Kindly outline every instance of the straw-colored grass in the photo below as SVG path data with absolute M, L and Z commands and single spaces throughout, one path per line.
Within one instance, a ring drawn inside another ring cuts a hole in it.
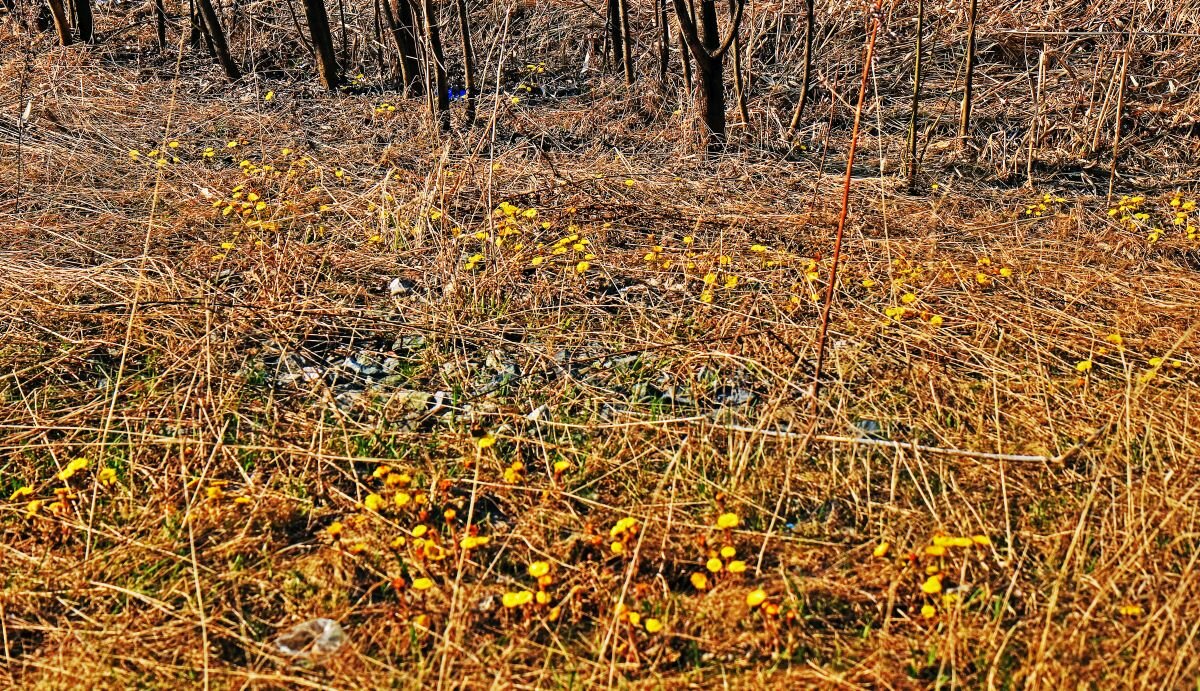
M 1186 134 L 1187 94 L 1149 116 L 1146 93 L 1129 100 L 1143 120 L 1128 138 L 1113 202 L 1105 200 L 1110 149 L 1078 153 L 1113 110 L 1083 116 L 1073 94 L 1047 100 L 1033 184 L 1024 188 L 1029 110 L 996 95 L 1028 89 L 1005 74 L 1033 74 L 983 52 L 975 153 L 928 132 L 920 195 L 908 195 L 900 160 L 907 103 L 900 5 L 880 46 L 882 107 L 866 113 L 820 402 L 809 400 L 820 293 L 826 282 L 850 112 L 827 93 L 814 104 L 802 151 L 785 158 L 775 138 L 786 119 L 784 65 L 764 66 L 750 123 L 715 162 L 697 154 L 689 116 L 648 81 L 636 95 L 599 76 L 584 97 L 512 100 L 514 80 L 480 103 L 481 124 L 438 137 L 420 101 L 389 94 L 315 95 L 310 84 L 280 81 L 224 86 L 203 54 L 135 61 L 118 43 L 61 50 L 5 24 L 0 130 L 0 521 L 0 682 L 11 687 L 687 687 L 1189 687 L 1200 674 L 1197 654 L 1200 458 L 1200 284 L 1195 145 Z M 341 622 L 348 642 L 329 656 L 286 657 L 273 640 L 293 625 L 320 616 Z M 933 58 L 928 116 L 952 124 L 956 23 L 946 18 Z M 849 17 L 832 26 L 820 72 L 826 85 L 854 82 L 856 26 Z M 1120 33 L 1092 47 L 1097 111 Z M 985 20 L 989 41 L 1032 26 L 1019 11 Z M 355 375 L 344 360 L 389 362 L 388 374 Z M 491 26 L 477 43 L 494 64 L 503 38 Z M 1069 70 L 1054 67 L 1052 94 L 1068 90 Z M 102 33 L 118 25 L 116 10 L 98 12 Z M 765 36 L 769 10 L 747 20 Z M 123 33 L 147 45 L 150 26 Z M 1195 59 L 1161 45 L 1163 60 Z

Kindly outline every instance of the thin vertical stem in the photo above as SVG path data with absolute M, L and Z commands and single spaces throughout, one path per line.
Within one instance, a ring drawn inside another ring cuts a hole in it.
M 877 0 L 872 11 L 872 26 L 866 49 L 858 99 L 853 124 L 843 185 L 842 200 L 832 257 L 831 266 L 822 308 L 817 345 L 817 351 L 812 390 L 812 402 L 814 416 L 819 398 L 821 378 L 824 363 L 830 311 L 836 289 L 837 275 L 848 211 L 853 168 L 860 129 L 861 117 L 864 105 L 869 76 L 872 65 L 875 45 L 881 21 L 882 7 L 882 0 Z
M 1041 117 L 1045 75 L 1047 59 L 1047 55 L 1044 45 L 1039 58 L 1039 68 L 1035 94 L 1034 112 L 1030 123 L 1026 167 L 1026 185 L 1032 188 L 1033 184 L 1032 175 L 1034 154 L 1039 136 L 1040 123 Z
M 1125 103 L 1128 64 L 1133 46 L 1133 19 L 1131 15 L 1129 35 L 1123 56 L 1121 70 L 1119 78 L 1117 102 L 1114 129 L 1114 137 L 1111 168 L 1107 196 L 1107 203 L 1111 205 L 1118 168 L 1118 160 L 1122 131 L 1122 122 Z
M 907 146 L 909 155 L 908 168 L 908 185 L 910 193 L 915 191 L 917 174 L 919 165 L 918 158 L 918 143 L 917 130 L 920 104 L 922 73 L 922 60 L 924 21 L 924 0 L 918 0 L 912 100 L 910 112 Z

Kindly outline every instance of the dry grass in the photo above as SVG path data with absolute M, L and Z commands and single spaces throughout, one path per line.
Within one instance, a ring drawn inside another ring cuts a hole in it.
M 8 22 L 0 81 L 6 105 L 33 98 L 32 119 L 19 138 L 11 106 L 0 121 L 0 301 L 8 317 L 0 328 L 0 612 L 3 684 L 15 687 L 574 687 L 579 686 L 1186 687 L 1197 679 L 1200 381 L 1200 245 L 1171 220 L 1195 194 L 1196 144 L 1186 137 L 1191 84 L 1164 96 L 1142 79 L 1118 190 L 1146 200 L 1113 217 L 1106 202 L 1108 129 L 1097 152 L 1080 153 L 1103 120 L 1077 93 L 1101 94 L 1119 34 L 1088 44 L 1095 74 L 1070 92 L 1071 69 L 1053 68 L 1032 187 L 1024 189 L 1028 68 L 984 58 L 976 155 L 941 147 L 931 128 L 923 195 L 907 195 L 899 173 L 906 99 L 903 21 L 892 18 L 892 38 L 881 39 L 880 108 L 868 113 L 821 403 L 814 417 L 804 393 L 811 379 L 818 293 L 825 280 L 849 113 L 823 97 L 812 112 L 807 151 L 786 162 L 775 150 L 786 66 L 764 66 L 751 124 L 719 162 L 696 157 L 685 118 L 652 88 L 632 98 L 602 78 L 594 94 L 558 100 L 487 98 L 480 111 L 496 123 L 435 137 L 418 102 L 390 94 L 321 96 L 287 81 L 220 87 L 203 56 L 158 61 L 127 46 L 58 50 L 39 40 L 26 60 Z M 313 616 L 341 621 L 349 642 L 330 656 L 286 658 L 273 638 Z M 956 23 L 946 16 L 930 79 L 930 112 L 953 121 Z M 851 83 L 857 32 L 850 18 L 831 26 L 822 71 Z M 1184 68 L 1198 53 L 1165 44 L 1143 70 Z M 1023 6 L 987 25 L 997 44 L 1009 26 L 1037 27 Z M 340 361 L 392 360 L 388 376 L 355 374 Z M 1155 26 L 1186 33 L 1196 21 L 1185 6 Z M 701 592 L 691 580 L 715 554 L 723 567 Z M 547 602 L 505 607 L 504 594 L 542 590 Z M 925 550 L 945 537 L 980 537 L 939 557 Z M 923 593 L 927 568 L 940 574 L 942 593 Z M 56 478 L 78 457 L 89 463 L 65 480 Z M 736 529 L 716 527 L 723 512 L 739 517 Z M 746 596 L 761 587 L 767 603 L 750 608 Z M 156 166 L 151 149 L 180 159 Z M 1049 17 L 1051 31 L 1080 17 Z M 528 567 L 549 565 L 541 586 Z M 766 32 L 768 10 L 750 22 Z M 610 532 L 628 517 L 636 530 Z

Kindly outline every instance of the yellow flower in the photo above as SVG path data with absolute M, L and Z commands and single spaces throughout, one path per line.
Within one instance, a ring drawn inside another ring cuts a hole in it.
M 1093 362 L 1089 359 L 1078 361 L 1075 366 L 1075 370 L 1080 373 L 1086 373 L 1090 371 L 1093 366 Z
M 33 494 L 33 488 L 26 486 L 21 486 L 10 495 L 10 501 L 16 501 L 26 496 Z
M 490 537 L 484 536 L 467 536 L 461 540 L 460 545 L 464 550 L 468 550 L 488 544 L 490 541 Z
M 696 239 L 692 236 L 689 235 L 682 238 L 682 243 L 686 246 L 690 246 L 694 244 L 695 240 Z
M 97 478 L 98 482 L 103 485 L 110 485 L 116 482 L 116 471 L 112 468 L 105 467 L 99 472 Z
M 708 570 L 713 573 L 717 573 L 721 571 L 723 567 L 723 564 L 721 560 L 715 557 L 708 559 L 705 565 Z
M 570 469 L 571 465 L 569 461 L 564 460 L 560 460 L 555 462 L 553 466 L 553 470 L 556 475 L 561 474 Z
M 626 616 L 627 620 L 635 627 L 639 625 L 641 621 L 641 615 L 636 612 L 628 612 Z
M 533 601 L 534 596 L 532 592 L 527 590 L 513 592 L 506 592 L 502 597 L 502 604 L 507 608 L 514 608 L 528 604 Z
M 398 507 L 402 507 L 406 505 L 411 501 L 411 497 L 408 493 L 402 492 L 397 492 L 393 499 L 394 504 Z
M 1003 277 L 1007 278 L 1013 276 L 1013 269 L 1005 267 L 1000 269 L 999 274 Z
M 926 604 L 921 607 L 921 613 L 922 617 L 927 619 L 932 618 L 936 615 L 936 608 L 930 604 Z
M 876 284 L 874 280 L 870 278 L 866 278 L 862 280 L 861 285 L 865 288 L 871 288 Z
M 428 590 L 434 586 L 433 582 L 430 578 L 424 577 L 418 577 L 412 581 L 412 589 L 419 591 L 423 591 Z
M 551 566 L 547 561 L 535 561 L 528 566 L 527 570 L 530 576 L 534 578 L 541 578 L 549 573 Z
M 637 519 L 632 517 L 624 517 L 626 518 L 619 519 L 610 530 L 610 537 L 616 537 L 628 532 L 636 532 L 636 530 L 638 523 Z
M 659 619 L 653 618 L 647 618 L 644 622 L 644 628 L 648 633 L 653 634 L 660 632 L 663 628 L 663 624 Z
M 1127 616 L 1131 617 L 1140 616 L 1145 612 L 1142 606 L 1135 604 L 1127 604 L 1119 607 L 1118 610 L 1119 614 L 1123 616 Z
M 941 575 L 932 575 L 925 580 L 921 586 L 922 592 L 932 595 L 941 592 L 942 588 Z
M 613 541 L 610 546 L 612 553 L 619 555 L 623 554 L 625 550 L 624 544 L 619 541 Z
M 61 481 L 67 481 L 79 471 L 88 467 L 90 460 L 83 458 L 77 458 L 70 461 L 56 476 Z
M 1106 335 L 1104 340 L 1107 342 L 1120 347 L 1123 345 L 1123 337 L 1118 333 L 1114 332 Z
M 739 574 L 745 572 L 747 568 L 746 562 L 739 560 L 729 562 L 727 569 L 730 573 Z
M 890 543 L 884 541 L 875 547 L 872 553 L 874 557 L 879 558 L 885 557 L 890 549 Z
M 941 326 L 944 322 L 943 317 L 939 315 L 935 315 L 929 318 L 929 323 L 933 326 Z
M 420 538 L 424 536 L 428 531 L 428 527 L 423 524 L 419 524 L 412 529 L 412 536 L 415 538 Z
M 543 590 L 539 590 L 535 595 L 535 601 L 539 604 L 543 605 L 548 603 L 550 599 L 549 594 Z
M 768 248 L 764 245 L 758 244 L 750 246 L 750 250 L 755 253 L 765 253 Z
M 707 590 L 709 586 L 708 578 L 703 572 L 693 572 L 690 577 L 691 584 L 698 590 Z
M 384 504 L 383 497 L 375 493 L 370 493 L 365 498 L 363 504 L 365 508 L 369 511 L 377 512 Z
M 411 481 L 411 476 L 405 473 L 397 473 L 389 471 L 386 475 L 384 482 L 385 486 L 390 487 L 400 487 L 407 486 Z
M 36 515 L 40 510 L 43 504 L 43 500 L 32 500 L 26 504 L 26 514 L 30 516 Z
M 625 179 L 624 183 L 626 187 L 632 187 L 637 183 L 632 179 Z
M 945 546 L 940 544 L 936 544 L 925 547 L 924 553 L 929 556 L 941 557 L 945 555 L 946 551 Z
M 910 292 L 905 294 L 901 297 L 901 301 L 906 304 L 910 304 L 914 302 L 918 299 L 914 293 Z
M 752 608 L 759 606 L 767 599 L 767 594 L 764 589 L 759 588 L 748 593 L 746 597 L 746 604 Z
M 586 261 L 580 261 L 575 268 L 576 273 L 582 274 L 587 271 L 590 266 L 590 263 Z
M 326 528 L 327 534 L 335 538 L 341 535 L 344 530 L 344 524 L 340 521 L 335 521 Z
M 990 538 L 986 535 L 975 535 L 971 537 L 972 543 L 982 546 L 989 546 L 992 544 Z
M 739 524 L 740 520 L 738 516 L 733 513 L 727 512 L 720 515 L 717 520 L 717 526 L 722 529 L 729 529 L 736 528 Z
M 732 546 L 726 546 L 723 547 L 720 551 L 720 555 L 722 558 L 729 559 L 736 555 L 736 549 Z
M 494 436 L 489 434 L 489 435 L 480 438 L 477 443 L 479 449 L 486 449 L 491 447 L 495 444 L 496 440 Z

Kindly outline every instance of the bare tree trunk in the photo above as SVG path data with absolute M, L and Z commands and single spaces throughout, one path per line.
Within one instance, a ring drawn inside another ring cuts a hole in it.
M 86 43 L 93 43 L 95 39 L 94 30 L 94 23 L 91 0 L 74 0 L 74 13 L 77 30 L 78 29 L 80 40 Z
M 190 47 L 195 50 L 200 48 L 201 43 L 202 21 L 200 17 L 194 0 L 189 0 L 189 37 L 188 39 Z
M 658 5 L 657 10 L 659 16 L 660 28 L 661 31 L 659 49 L 659 74 L 660 82 L 665 85 L 668 77 L 670 56 L 670 23 L 668 9 L 667 0 L 657 0 Z
M 65 9 L 62 0 L 47 0 L 49 6 L 52 14 L 55 27 L 61 46 L 69 46 L 72 42 L 72 36 Z
M 918 0 L 914 68 L 913 76 L 914 80 L 908 134 L 908 184 L 910 193 L 915 192 L 916 178 L 918 167 L 918 153 L 917 130 L 921 91 L 922 69 L 922 58 L 924 23 L 924 0 Z
M 623 58 L 622 63 L 625 81 L 628 86 L 634 84 L 634 75 L 633 54 L 629 26 L 629 19 L 628 0 L 617 0 L 620 18 L 621 33 L 623 42 L 622 49 Z
M 428 49 L 427 53 L 433 78 L 433 83 L 430 98 L 431 110 L 435 111 L 435 116 L 440 130 L 447 131 L 451 128 L 448 87 L 443 47 L 440 38 L 436 0 L 423 0 L 422 14 Z
M 711 155 L 720 153 L 724 148 L 726 140 L 726 127 L 724 81 L 724 57 L 736 39 L 745 4 L 744 0 L 736 0 L 728 36 L 721 42 L 716 10 L 715 0 L 700 0 L 700 26 L 693 22 L 684 0 L 673 0 L 681 31 L 692 54 L 696 60 L 700 77 L 700 87 L 697 99 L 697 104 L 705 126 L 703 137 L 706 150 Z
M 686 93 L 690 95 L 693 89 L 693 81 L 691 59 L 689 49 L 682 31 L 680 31 L 679 35 L 680 53 Z
M 973 89 L 973 76 L 975 65 L 976 39 L 977 5 L 977 0 L 970 0 L 968 20 L 968 31 L 964 72 L 965 86 L 960 115 L 959 137 L 965 139 L 969 134 L 972 107 Z
M 745 91 L 745 82 L 743 78 L 741 52 L 741 44 L 740 37 L 735 34 L 733 49 L 733 63 L 735 95 L 743 126 L 749 126 L 749 116 Z M 731 0 L 729 6 L 731 17 L 736 10 L 736 0 Z
M 228 79 L 233 82 L 241 78 L 241 74 L 228 49 L 224 34 L 217 15 L 210 0 L 196 0 L 201 15 L 204 21 L 208 37 L 220 63 L 223 68 Z
M 607 14 L 608 34 L 611 39 L 614 60 L 620 64 L 624 65 L 624 50 L 625 42 L 621 17 L 621 0 L 608 0 L 607 5 Z
M 154 0 L 154 9 L 156 20 L 156 32 L 159 49 L 161 53 L 166 51 L 166 16 L 164 4 L 164 0 Z
M 401 75 L 406 92 L 418 88 L 420 81 L 420 68 L 417 57 L 415 26 L 413 10 L 409 0 L 384 0 L 385 18 L 394 37 L 400 56 Z
M 803 58 L 802 79 L 800 91 L 800 97 L 788 128 L 787 141 L 793 141 L 809 98 L 812 63 L 813 36 L 815 25 L 815 19 L 814 0 L 804 0 L 805 4 L 806 31 Z
M 465 0 L 456 0 L 459 17 L 464 59 L 464 72 L 466 107 L 466 123 L 473 124 L 476 118 L 476 104 L 478 97 L 478 88 L 475 82 L 475 65 L 468 8 Z
M 323 0 L 302 0 L 317 60 L 318 73 L 322 86 L 328 90 L 336 90 L 340 82 L 335 51 L 327 13 Z

